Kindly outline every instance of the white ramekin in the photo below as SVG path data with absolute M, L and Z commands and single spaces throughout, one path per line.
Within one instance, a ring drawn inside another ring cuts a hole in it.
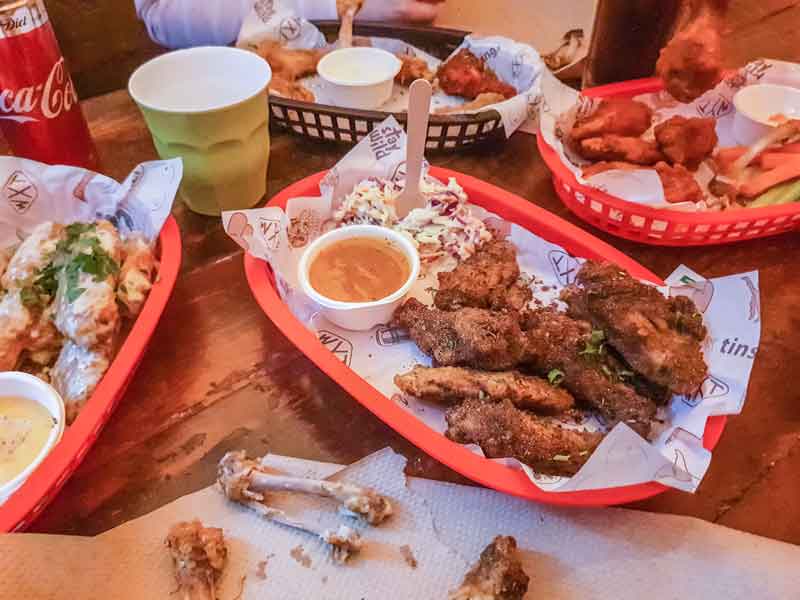
M 784 114 L 787 118 L 800 119 L 800 89 L 782 85 L 772 84 L 755 84 L 739 90 L 733 97 L 733 103 L 736 110 L 733 123 L 733 132 L 736 142 L 741 145 L 749 145 L 763 137 L 772 129 L 780 124 L 770 119 L 776 115 Z
M 335 50 L 327 54 L 319 61 L 317 70 L 324 82 L 331 104 L 342 107 L 369 110 L 378 108 L 386 102 L 392 95 L 394 79 L 402 65 L 401 61 L 391 53 L 382 49 L 371 47 L 353 47 Z M 335 70 L 338 65 L 350 63 L 357 67 L 365 65 L 369 67 L 356 70 L 362 74 L 360 79 L 345 79 L 335 76 Z
M 403 300 L 419 276 L 420 266 L 419 255 L 412 241 L 402 234 L 388 228 L 371 225 L 353 225 L 330 231 L 316 239 L 306 250 L 300 260 L 298 267 L 298 278 L 303 292 L 320 307 L 322 314 L 334 324 L 345 329 L 357 331 L 368 330 L 380 324 L 385 324 L 390 321 L 394 312 Z M 310 284 L 308 274 L 311 264 L 321 250 L 335 242 L 352 238 L 368 238 L 385 240 L 393 243 L 408 259 L 411 272 L 408 279 L 400 289 L 385 298 L 370 302 L 345 302 L 333 300 L 318 293 Z
M 54 421 L 54 425 L 46 442 L 39 454 L 32 463 L 16 477 L 7 483 L 0 486 L 0 506 L 4 503 L 25 481 L 50 452 L 62 437 L 65 426 L 65 410 L 63 400 L 53 387 L 32 375 L 20 372 L 0 372 L 0 396 L 16 396 L 32 400 L 42 405 L 48 410 Z

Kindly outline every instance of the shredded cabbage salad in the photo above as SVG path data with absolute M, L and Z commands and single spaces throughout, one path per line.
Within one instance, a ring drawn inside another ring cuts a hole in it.
M 359 183 L 334 212 L 334 219 L 339 225 L 368 224 L 390 227 L 408 236 L 416 244 L 422 263 L 430 263 L 447 256 L 462 260 L 471 257 L 484 242 L 492 239 L 492 233 L 481 220 L 472 215 L 467 204 L 467 195 L 454 178 L 450 178 L 447 185 L 428 175 L 421 182 L 420 191 L 426 201 L 425 206 L 413 210 L 402 220 L 398 219 L 395 209 L 396 200 L 402 191 L 404 183 L 372 177 Z

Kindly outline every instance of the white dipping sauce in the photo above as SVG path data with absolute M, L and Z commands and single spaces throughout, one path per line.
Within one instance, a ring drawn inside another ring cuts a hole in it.
M 16 477 L 35 461 L 45 446 L 55 425 L 53 418 L 45 406 L 33 400 L 15 396 L 0 396 L 0 485 L 7 483 Z

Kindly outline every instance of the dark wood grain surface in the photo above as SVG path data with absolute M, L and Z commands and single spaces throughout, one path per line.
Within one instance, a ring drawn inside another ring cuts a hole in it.
M 86 460 L 32 529 L 39 532 L 96 534 L 212 483 L 217 460 L 228 449 L 244 448 L 256 454 L 268 451 L 306 458 L 347 463 L 388 445 L 408 456 L 411 474 L 462 482 L 461 478 L 414 448 L 360 406 L 291 345 L 259 309 L 250 294 L 243 271 L 241 250 L 223 233 L 218 219 L 196 216 L 179 204 L 174 210 L 182 232 L 184 255 L 182 272 L 172 298 L 132 385 Z M 455 156 L 433 158 L 432 162 L 476 176 L 511 191 L 583 227 L 617 247 L 663 277 L 682 262 L 710 277 L 758 269 L 762 296 L 762 340 L 743 414 L 730 418 L 707 475 L 696 495 L 670 491 L 634 506 L 639 509 L 688 515 L 773 538 L 800 544 L 800 505 L 797 501 L 800 456 L 800 388 L 794 378 L 800 371 L 800 270 L 800 235 L 791 234 L 729 246 L 675 249 L 639 245 L 607 236 L 576 220 L 558 201 L 532 136 L 516 133 L 506 144 Z M 121 180 L 137 162 L 157 158 L 143 120 L 124 91 L 87 101 L 85 107 L 107 174 Z M 309 174 L 332 166 L 346 152 L 344 147 L 312 143 L 287 134 L 274 134 L 268 184 L 270 195 Z

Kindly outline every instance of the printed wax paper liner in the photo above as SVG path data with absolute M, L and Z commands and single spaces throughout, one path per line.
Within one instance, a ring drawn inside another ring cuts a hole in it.
M 151 241 L 155 240 L 169 215 L 182 175 L 182 163 L 180 159 L 146 162 L 135 167 L 124 182 L 120 183 L 106 176 L 75 167 L 49 165 L 15 157 L 0 157 L 0 249 L 16 246 L 37 225 L 48 220 L 65 224 L 106 219 L 115 224 L 123 235 L 137 231 Z
M 390 496 L 396 515 L 379 527 L 361 528 L 354 520 L 335 516 L 334 501 L 271 493 L 267 501 L 289 509 L 297 520 L 316 525 L 346 524 L 360 527 L 365 544 L 362 552 L 345 566 L 331 563 L 328 550 L 307 535 L 273 524 L 225 500 L 216 485 L 193 493 L 94 538 L 31 534 L 0 535 L 0 597 L 17 598 L 132 600 L 173 597 L 176 585 L 163 539 L 172 524 L 196 517 L 208 526 L 222 527 L 229 549 L 228 563 L 220 581 L 218 599 L 335 600 L 370 599 L 413 600 L 443 598 L 458 585 L 467 569 L 496 535 L 514 535 L 523 569 L 531 579 L 526 599 L 571 600 L 582 598 L 623 600 L 693 598 L 784 600 L 800 588 L 800 576 L 796 568 L 800 549 L 793 545 L 747 534 L 692 518 L 623 509 L 579 509 L 541 505 L 482 488 L 404 477 L 404 459 L 385 448 L 348 467 L 274 455 L 263 458 L 264 467 L 294 476 L 353 481 Z M 417 562 L 410 566 L 403 555 L 404 546 Z
M 520 92 L 516 97 L 471 112 L 477 112 L 491 108 L 496 109 L 501 116 L 507 138 L 524 123 L 537 116 L 541 73 L 547 70 L 537 51 L 530 46 L 499 36 L 481 36 L 469 35 L 455 52 L 465 48 L 484 59 L 502 80 L 514 86 Z M 263 40 L 278 40 L 288 48 L 320 48 L 328 46 L 324 36 L 312 23 L 298 16 L 297 3 L 292 0 L 275 0 L 267 3 L 258 3 L 244 20 L 237 42 L 239 47 L 252 48 Z M 424 58 L 434 72 L 442 61 L 400 40 L 384 38 L 369 38 L 369 44 L 397 54 L 411 54 Z M 380 109 L 389 112 L 406 112 L 408 105 L 408 88 L 395 84 L 393 95 Z M 317 75 L 302 79 L 303 84 L 313 93 L 320 104 L 331 104 L 322 79 Z M 440 90 L 436 90 L 431 101 L 431 110 L 465 104 L 465 99 L 445 94 Z
M 760 309 L 757 271 L 707 280 L 683 266 L 669 277 L 662 291 L 666 296 L 689 295 L 703 314 L 709 334 L 704 350 L 710 373 L 698 395 L 673 397 L 662 415 L 665 421 L 650 444 L 623 423 L 613 428 L 580 471 L 573 478 L 541 476 L 512 458 L 499 460 L 525 470 L 533 484 L 550 491 L 574 491 L 623 486 L 652 481 L 694 492 L 709 466 L 711 454 L 703 448 L 702 437 L 708 416 L 740 413 L 760 338 Z M 430 365 L 430 361 L 402 331 L 386 325 L 362 333 L 344 330 L 327 321 L 300 289 L 296 273 L 299 260 L 308 243 L 334 226 L 331 215 L 346 194 L 367 176 L 402 180 L 405 152 L 405 134 L 391 116 L 353 149 L 322 179 L 319 197 L 289 199 L 286 212 L 274 207 L 222 213 L 226 232 L 254 257 L 269 261 L 275 273 L 280 294 L 295 316 L 359 376 L 439 433 L 446 431 L 443 408 L 401 395 L 392 378 L 411 369 L 415 364 Z M 505 221 L 480 207 L 471 206 L 472 213 L 506 235 L 516 245 L 521 272 L 531 277 L 533 295 L 544 304 L 556 302 L 561 289 L 573 281 L 582 259 L 520 227 Z M 437 287 L 436 271 L 452 269 L 454 262 L 446 262 L 429 269 L 412 288 L 410 294 L 428 305 L 432 303 L 431 290 Z M 582 424 L 591 430 L 604 427 L 596 417 Z M 470 446 L 478 454 L 481 449 Z
M 542 100 L 540 108 L 540 121 L 541 133 L 548 144 L 555 149 L 562 162 L 576 177 L 579 182 L 625 200 L 654 207 L 688 211 L 704 210 L 704 205 L 690 202 L 666 203 L 660 178 L 654 170 L 646 167 L 631 171 L 609 170 L 584 180 L 580 165 L 591 164 L 565 149 L 563 141 L 577 117 L 590 114 L 599 106 L 600 99 L 586 97 L 565 85 L 546 72 L 542 78 Z M 665 91 L 640 95 L 634 98 L 652 107 L 654 114 L 654 125 L 677 115 L 688 117 L 712 117 L 717 119 L 716 130 L 719 140 L 718 147 L 724 148 L 738 145 L 733 136 L 733 119 L 735 112 L 733 97 L 740 89 L 757 83 L 771 83 L 800 88 L 800 64 L 762 59 L 750 63 L 727 77 L 717 86 L 692 102 L 686 104 L 678 102 Z M 713 174 L 706 165 L 702 165 L 694 176 L 705 192 Z M 654 139 L 651 130 L 643 137 Z

